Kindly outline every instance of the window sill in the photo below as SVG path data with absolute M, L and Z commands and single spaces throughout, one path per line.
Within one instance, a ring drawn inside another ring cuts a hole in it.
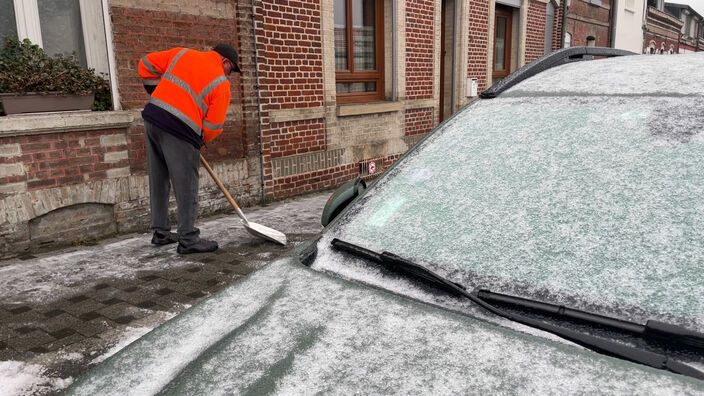
M 339 117 L 370 114 L 401 111 L 402 107 L 402 103 L 397 101 L 395 102 L 385 101 L 383 102 L 379 102 L 356 104 L 348 104 L 338 105 L 337 110 L 337 114 Z
M 0 117 L 0 137 L 30 135 L 79 131 L 124 128 L 128 128 L 134 120 L 134 115 L 128 111 L 102 111 L 98 112 L 88 111 L 76 111 L 72 112 L 66 112 L 23 114 L 4 116 Z

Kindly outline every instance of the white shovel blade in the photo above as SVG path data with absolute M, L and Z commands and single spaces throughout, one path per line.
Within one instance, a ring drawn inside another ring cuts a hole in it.
M 256 236 L 278 243 L 282 245 L 286 245 L 287 241 L 286 235 L 281 232 L 259 224 L 251 222 L 246 222 L 248 223 L 244 223 L 244 227 L 251 233 Z

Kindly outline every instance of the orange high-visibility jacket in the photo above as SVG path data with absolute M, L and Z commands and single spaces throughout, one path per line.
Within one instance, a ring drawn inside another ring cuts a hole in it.
M 151 96 L 150 103 L 162 108 L 182 121 L 207 143 L 222 133 L 228 106 L 230 102 L 230 83 L 225 75 L 220 55 L 214 51 L 204 52 L 178 47 L 166 51 L 150 53 L 140 60 L 138 72 L 145 86 L 157 85 Z

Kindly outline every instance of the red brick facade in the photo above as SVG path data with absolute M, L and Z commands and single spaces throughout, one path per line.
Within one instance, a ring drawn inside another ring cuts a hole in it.
M 530 1 L 530 4 L 528 12 L 526 34 L 525 63 L 528 63 L 544 55 L 545 51 L 544 43 L 545 39 L 546 8 L 546 4 L 538 1 Z
M 433 122 L 433 108 L 429 108 L 425 109 L 410 109 L 405 111 L 405 135 L 408 136 L 426 133 L 431 130 L 434 125 Z
M 596 5 L 584 0 L 573 0 L 568 8 L 567 19 L 565 26 L 566 31 L 572 35 L 571 42 L 571 46 L 587 46 L 587 37 L 593 37 L 595 40 L 595 46 L 608 47 L 610 43 L 609 31 L 611 0 L 601 0 L 601 5 Z
M 406 96 L 408 100 L 432 98 L 433 94 L 434 74 L 434 46 L 435 42 L 434 25 L 435 13 L 433 0 L 415 0 L 407 3 L 406 10 Z
M 469 14 L 468 63 L 467 78 L 477 78 L 478 82 L 478 91 L 480 92 L 488 88 L 487 69 L 489 43 L 493 42 L 493 38 L 490 40 L 488 28 L 489 24 L 489 0 L 469 0 Z

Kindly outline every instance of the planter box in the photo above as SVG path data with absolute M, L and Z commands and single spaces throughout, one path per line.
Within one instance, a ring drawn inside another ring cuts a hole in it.
M 55 93 L 44 94 L 34 93 L 28 93 L 24 95 L 19 95 L 12 93 L 1 93 L 0 97 L 5 114 L 9 115 L 12 114 L 42 112 L 64 111 L 77 110 L 90 110 L 94 101 L 94 94 L 78 95 Z

